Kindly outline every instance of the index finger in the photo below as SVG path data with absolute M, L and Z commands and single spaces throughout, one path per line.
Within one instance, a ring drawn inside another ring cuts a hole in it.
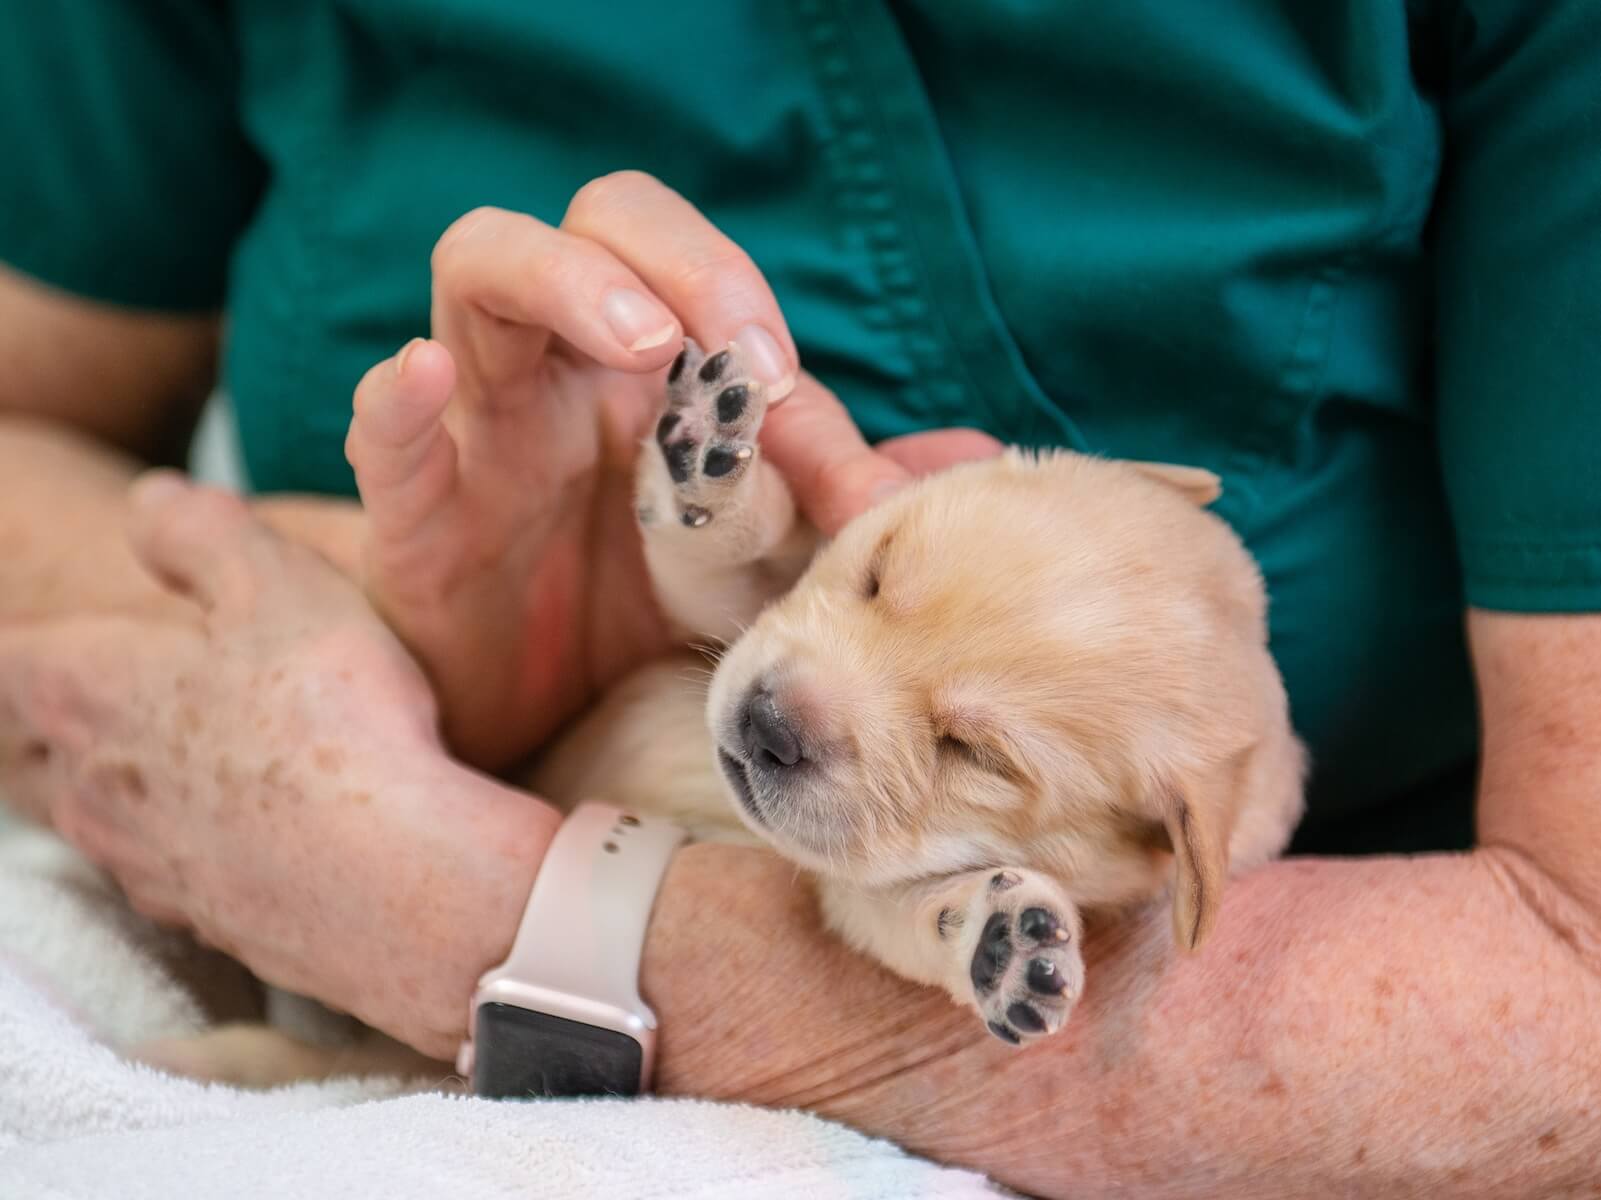
M 754 378 L 766 388 L 770 404 L 784 400 L 793 385 L 797 362 L 795 345 L 767 281 L 748 255 L 684 197 L 654 178 L 638 171 L 620 171 L 589 182 L 573 197 L 560 229 L 603 247 L 634 272 L 680 318 L 690 334 L 711 351 L 736 342 L 744 353 Z
M 969 460 L 989 457 L 1002 451 L 1002 444 L 989 435 L 973 429 L 945 429 L 907 435 L 886 442 L 876 449 L 868 444 L 846 408 L 831 391 L 803 371 L 791 397 L 781 408 L 769 409 L 760 435 L 764 453 L 789 483 L 801 512 L 824 534 L 832 536 L 850 520 L 917 477 Z
M 760 436 L 764 453 L 789 483 L 801 512 L 824 534 L 832 536 L 853 517 L 910 481 L 912 475 L 895 461 L 871 449 L 841 401 L 804 371 L 798 378 L 794 392 L 782 406 L 768 410 Z

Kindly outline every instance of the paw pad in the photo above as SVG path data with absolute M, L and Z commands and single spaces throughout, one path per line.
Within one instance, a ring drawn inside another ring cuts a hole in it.
M 1082 987 L 1083 963 L 1073 939 L 1073 923 L 1062 915 L 1072 908 L 1058 910 L 1054 885 L 1013 871 L 1001 871 L 991 877 L 981 903 L 982 927 L 971 955 L 969 970 L 974 999 L 991 1033 L 1012 1045 L 1055 1032 L 1064 1024 Z
M 697 529 L 711 522 L 727 502 L 729 487 L 743 477 L 756 455 L 756 436 L 766 410 L 760 385 L 746 376 L 737 348 L 731 346 L 707 357 L 693 339 L 686 339 L 685 346 L 667 371 L 668 409 L 657 422 L 655 438 L 677 496 L 681 524 Z

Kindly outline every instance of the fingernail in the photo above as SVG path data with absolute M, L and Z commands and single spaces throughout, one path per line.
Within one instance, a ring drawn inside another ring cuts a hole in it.
M 397 356 L 396 363 L 396 370 L 397 376 L 404 376 L 409 361 L 415 349 L 424 343 L 426 339 L 417 337 L 410 340 L 402 349 Z
M 636 353 L 662 345 L 675 335 L 677 326 L 671 315 L 661 305 L 632 289 L 614 288 L 605 295 L 602 306 L 605 319 L 618 340 L 628 351 Z
M 790 369 L 787 359 L 775 338 L 762 327 L 752 324 L 741 329 L 732 340 L 739 348 L 754 377 L 766 389 L 769 406 L 781 402 L 795 387 L 795 375 Z

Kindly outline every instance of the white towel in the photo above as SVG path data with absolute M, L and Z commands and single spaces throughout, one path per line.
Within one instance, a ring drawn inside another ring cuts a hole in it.
M 992 1197 L 1006 1194 L 973 1173 L 944 1169 L 810 1115 L 692 1101 L 554 1101 L 506 1104 L 412 1092 L 396 1081 L 337 1081 L 255 1093 L 168 1077 L 121 1059 L 109 1046 L 201 1028 L 199 1007 L 160 967 L 158 932 L 129 913 L 99 877 L 52 837 L 5 826 L 0 816 L 0 1200 L 235 1200 L 370 1196 L 390 1200 L 499 1197 L 646 1200 L 688 1197 L 815 1200 Z

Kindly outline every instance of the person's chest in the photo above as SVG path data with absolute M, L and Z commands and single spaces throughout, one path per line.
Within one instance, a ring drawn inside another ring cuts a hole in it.
M 348 0 L 322 5 L 236 0 L 244 114 L 273 181 L 234 262 L 229 375 L 259 485 L 348 491 L 341 446 L 352 386 L 366 367 L 427 326 L 429 247 L 450 221 L 478 204 L 504 205 L 558 223 L 570 194 L 590 178 L 623 167 L 651 172 L 682 192 L 749 252 L 771 280 L 809 368 L 837 390 L 873 438 L 952 423 L 980 426 L 1007 440 L 1206 465 L 1225 476 L 1223 509 L 1261 559 L 1275 597 L 1276 646 L 1315 744 L 1372 751 L 1374 728 L 1350 707 L 1379 647 L 1421 646 L 1417 669 L 1381 671 L 1391 692 L 1421 700 L 1428 678 L 1461 671 L 1449 537 L 1436 477 L 1423 381 L 1428 315 L 1422 233 L 1439 166 L 1440 132 L 1417 69 L 1428 27 L 1411 24 L 1403 0 L 1220 0 L 1209 5 L 831 0 L 762 4 L 544 6 L 508 0 Z M 1456 712 L 1408 771 L 1417 775 L 1462 746 Z M 1398 592 L 1418 599 L 1406 615 L 1392 610 Z

